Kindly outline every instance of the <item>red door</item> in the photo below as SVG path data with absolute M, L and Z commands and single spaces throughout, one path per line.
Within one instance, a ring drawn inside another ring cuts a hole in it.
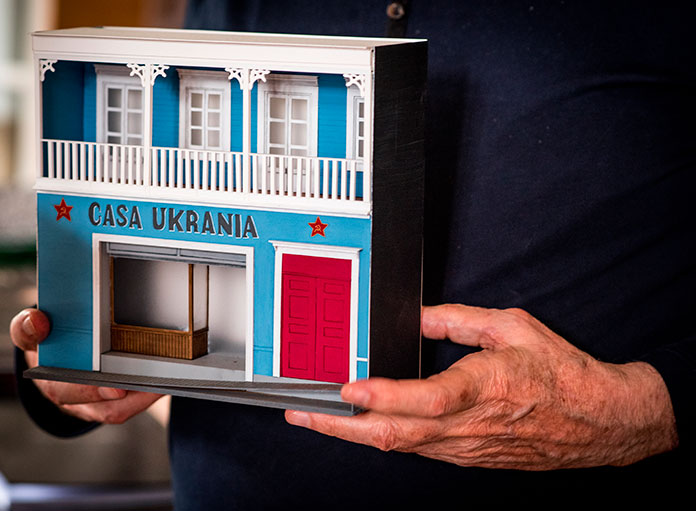
M 351 262 L 347 260 L 284 254 L 282 277 L 281 347 L 281 376 L 340 383 L 348 382 L 350 314 L 350 284 Z

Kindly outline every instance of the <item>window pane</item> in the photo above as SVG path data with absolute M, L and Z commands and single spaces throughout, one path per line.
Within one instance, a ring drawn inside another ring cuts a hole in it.
M 364 101 L 359 101 L 358 106 L 358 115 L 362 120 L 364 117 Z
M 299 124 L 293 123 L 291 130 L 291 144 L 297 146 L 307 146 L 307 124 Z
M 272 144 L 276 144 L 285 145 L 285 124 L 281 122 L 270 122 L 269 131 L 269 142 Z
M 192 129 L 191 132 L 191 145 L 194 146 L 202 146 L 202 130 L 200 129 Z
M 307 108 L 308 102 L 306 99 L 302 99 L 292 98 L 292 119 L 297 120 L 307 120 Z
M 116 135 L 112 135 L 107 138 L 107 143 L 112 144 L 120 144 L 121 142 L 121 137 Z
M 107 114 L 107 128 L 109 132 L 121 133 L 121 111 L 108 111 Z
M 208 132 L 208 147 L 211 148 L 220 148 L 220 132 L 216 130 L 211 130 L 209 131 Z
M 203 107 L 203 97 L 202 93 L 195 92 L 191 92 L 191 107 L 194 108 L 202 109 Z
M 192 111 L 191 114 L 191 126 L 196 127 L 202 127 L 202 112 L 198 111 Z
M 270 117 L 278 119 L 285 119 L 285 98 L 281 97 L 270 97 Z
M 121 100 L 122 92 L 120 88 L 108 88 L 107 103 L 107 107 L 120 108 L 122 104 Z
M 291 155 L 296 156 L 307 156 L 307 150 L 305 149 L 297 148 L 293 148 L 290 153 Z
M 272 154 L 285 154 L 284 148 L 282 147 L 270 147 L 269 149 L 269 153 Z
M 364 121 L 363 123 L 362 121 L 358 123 L 358 134 L 360 137 L 364 137 Z
M 208 108 L 211 109 L 220 110 L 221 106 L 221 95 L 218 93 L 211 93 L 208 97 Z
M 209 112 L 208 115 L 208 127 L 211 128 L 219 128 L 220 126 L 220 113 L 218 112 Z
M 142 110 L 142 91 L 139 89 L 128 89 L 128 101 L 127 99 L 128 108 L 132 110 Z
M 142 131 L 142 114 L 138 112 L 134 113 L 132 112 L 128 114 L 128 126 L 127 131 L 129 135 L 140 135 Z
M 133 136 L 129 136 L 127 140 L 127 144 L 130 145 L 142 145 L 142 138 L 140 137 Z
M 363 140 L 359 140 L 358 143 L 358 152 L 357 156 L 358 158 L 362 158 L 364 155 L 364 142 Z

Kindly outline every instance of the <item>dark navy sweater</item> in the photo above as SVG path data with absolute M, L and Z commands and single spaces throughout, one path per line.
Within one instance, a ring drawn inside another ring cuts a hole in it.
M 609 495 L 620 496 L 649 492 L 668 496 L 684 490 L 686 460 L 694 454 L 695 412 L 691 391 L 696 388 L 696 208 L 691 197 L 696 189 L 696 39 L 692 21 L 695 9 L 687 2 L 564 0 L 519 2 L 508 0 L 412 0 L 405 36 L 429 39 L 425 260 L 425 304 L 452 302 L 500 308 L 523 307 L 576 346 L 606 362 L 644 360 L 654 365 L 667 383 L 677 419 L 680 448 L 625 468 L 602 468 L 539 473 L 463 468 L 409 454 L 385 453 L 286 425 L 280 410 L 173 398 L 170 431 L 171 462 L 178 509 L 259 509 L 293 506 L 347 508 L 428 501 L 435 508 L 454 497 L 461 503 L 483 498 L 491 504 L 502 498 Z M 190 0 L 187 28 L 275 32 L 381 36 L 389 29 L 385 1 L 247 1 Z M 424 374 L 440 371 L 467 353 L 467 349 L 442 341 L 425 341 Z

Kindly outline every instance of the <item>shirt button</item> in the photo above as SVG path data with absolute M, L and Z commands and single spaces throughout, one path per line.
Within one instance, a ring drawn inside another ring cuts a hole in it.
M 388 17 L 393 20 L 400 20 L 405 14 L 405 10 L 403 6 L 400 2 L 393 2 L 388 5 L 386 12 Z

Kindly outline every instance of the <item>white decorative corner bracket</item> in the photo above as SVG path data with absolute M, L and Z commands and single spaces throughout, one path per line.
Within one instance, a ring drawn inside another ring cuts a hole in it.
M 151 64 L 150 66 L 143 64 L 143 65 L 135 63 L 130 63 L 126 66 L 131 69 L 130 76 L 137 76 L 140 78 L 142 87 L 144 87 L 148 84 L 153 87 L 157 76 L 167 77 L 165 71 L 170 67 L 162 64 Z
M 54 59 L 40 59 L 39 61 L 40 69 L 39 67 L 40 75 L 40 81 L 43 82 L 45 78 L 45 75 L 47 71 L 55 72 L 53 65 L 58 61 Z
M 259 80 L 266 82 L 266 77 L 270 72 L 270 70 L 264 69 L 250 69 L 244 68 L 226 67 L 225 70 L 229 73 L 228 80 L 236 79 L 239 82 L 240 90 L 251 90 L 255 82 Z
M 346 86 L 347 88 L 355 84 L 358 88 L 361 96 L 364 97 L 365 95 L 365 86 L 366 76 L 363 74 L 359 74 L 350 73 L 346 74 L 343 74 L 343 76 L 346 81 Z

